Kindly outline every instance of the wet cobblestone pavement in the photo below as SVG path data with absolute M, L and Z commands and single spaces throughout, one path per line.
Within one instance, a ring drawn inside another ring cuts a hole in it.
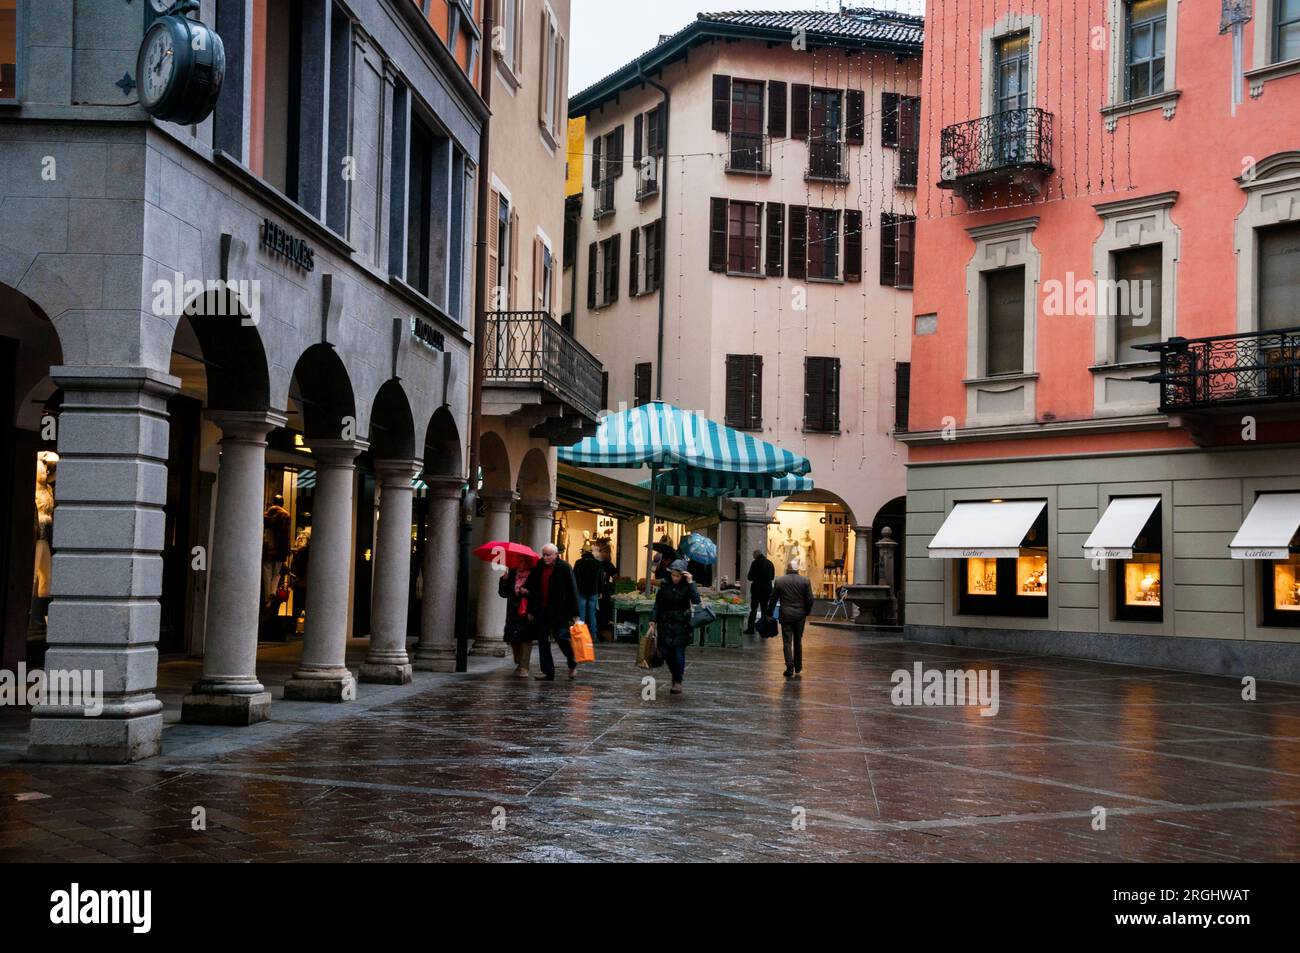
M 169 727 L 164 756 L 142 764 L 109 768 L 0 762 L 0 861 L 198 860 L 203 861 L 363 860 L 574 861 L 697 860 L 1271 861 L 1300 859 L 1300 687 L 1260 684 L 1257 701 L 1244 702 L 1236 680 L 900 641 L 814 627 L 806 640 L 803 678 L 783 680 L 780 644 L 753 644 L 742 650 L 689 650 L 685 695 L 670 697 L 662 668 L 657 701 L 643 701 L 632 646 L 598 646 L 599 662 L 582 668 L 577 681 L 525 682 L 494 661 L 465 676 L 427 675 L 367 710 L 330 708 L 328 721 L 312 721 L 318 706 L 276 700 L 272 723 L 248 729 Z M 894 707 L 890 673 L 917 662 L 929 668 L 997 668 L 1000 713 L 984 718 L 976 707 Z M 190 829 L 195 806 L 206 809 L 207 831 Z M 1094 807 L 1106 808 L 1106 830 L 1094 830 Z M 807 828 L 794 829 L 802 808 Z

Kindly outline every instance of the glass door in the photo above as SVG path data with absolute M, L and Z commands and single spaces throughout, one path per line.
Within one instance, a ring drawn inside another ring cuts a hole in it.
M 995 52 L 995 111 L 992 134 L 993 156 L 997 165 L 1010 165 L 1022 162 L 1028 154 L 1027 141 L 1027 112 L 1029 105 L 1030 41 L 1028 32 L 999 39 Z

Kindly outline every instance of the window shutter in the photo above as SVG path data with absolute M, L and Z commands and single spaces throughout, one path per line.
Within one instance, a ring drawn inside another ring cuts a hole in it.
M 845 213 L 844 224 L 844 281 L 849 282 L 860 282 L 862 278 L 862 226 L 863 216 L 861 210 L 847 209 Z
M 726 75 L 714 74 L 713 79 L 713 98 L 712 127 L 714 131 L 729 132 L 730 126 L 731 96 L 731 77 Z
M 654 278 L 653 282 L 647 282 L 649 291 L 658 291 L 663 285 L 662 271 L 664 255 L 664 225 L 661 218 L 654 223 L 654 238 L 653 249 L 646 249 L 647 256 L 653 255 L 654 267 L 653 272 Z
M 839 415 L 839 400 L 840 362 L 838 358 L 827 358 L 826 361 L 828 366 L 827 375 L 828 389 L 825 414 L 828 430 L 837 432 L 840 428 Z
M 915 218 L 908 217 L 898 223 L 897 230 L 897 253 L 896 286 L 911 288 L 913 284 L 915 249 L 915 233 L 916 223 Z
M 807 139 L 809 131 L 810 85 L 805 84 L 792 84 L 790 90 L 791 95 L 790 134 L 793 139 Z
M 601 380 L 601 407 L 605 409 L 609 407 L 609 371 L 602 371 Z
M 744 419 L 746 406 L 744 355 L 728 354 L 726 358 L 726 378 L 724 419 L 726 426 L 741 429 L 745 427 Z
M 638 273 L 640 253 L 640 228 L 634 227 L 630 233 L 629 283 L 629 294 L 634 297 L 639 294 L 638 281 Z
M 807 274 L 807 207 L 791 205 L 788 212 L 789 220 L 789 235 L 788 275 L 793 279 L 806 280 Z
M 899 138 L 898 105 L 899 95 L 892 92 L 883 92 L 881 109 L 882 113 L 882 146 L 892 147 L 898 145 Z
M 509 309 L 516 309 L 519 303 L 518 292 L 519 266 L 519 226 L 517 213 L 512 206 L 510 211 L 509 224 L 509 238 L 510 242 L 509 251 L 510 270 L 509 281 Z
M 607 162 L 611 176 L 616 179 L 623 174 L 624 140 L 624 127 L 621 123 L 612 133 L 607 148 Z
M 557 139 L 564 124 L 565 110 L 565 78 L 567 74 L 565 67 L 566 45 L 563 35 L 556 35 L 556 72 L 552 80 L 554 87 L 554 112 L 551 118 L 551 131 Z
M 900 362 L 895 364 L 895 432 L 906 433 L 909 428 L 910 406 L 910 362 Z
M 597 296 L 599 279 L 598 270 L 598 247 L 596 242 L 591 242 L 589 246 L 588 267 L 588 287 L 587 304 L 589 309 L 594 309 L 597 305 Z
M 643 122 L 649 114 L 638 114 L 633 118 L 634 138 L 634 150 L 633 154 L 634 162 L 634 169 L 639 169 L 641 160 L 643 153 Z
M 805 386 L 804 427 L 805 431 L 824 431 L 824 392 L 825 388 L 824 367 L 822 360 L 816 357 L 805 357 Z
M 727 249 L 728 203 L 725 198 L 711 198 L 710 223 L 709 270 L 716 272 L 725 272 L 727 268 Z
M 547 11 L 543 8 L 540 13 L 539 75 L 538 92 L 538 101 L 539 121 L 544 128 L 550 129 L 551 123 L 546 104 L 548 91 L 551 85 L 552 78 L 549 74 L 549 34 L 550 22 Z
M 898 274 L 897 261 L 898 249 L 896 217 L 888 213 L 882 213 L 881 218 L 880 285 L 895 286 L 898 280 Z
M 762 426 L 761 402 L 762 398 L 762 355 L 750 355 L 747 362 L 745 407 L 747 429 L 754 430 L 760 430 Z
M 515 39 L 515 61 L 512 65 L 517 76 L 522 77 L 524 52 L 525 3 L 521 1 L 516 3 L 514 31 Z
M 500 257 L 499 238 L 499 219 L 500 197 L 498 190 L 490 189 L 489 195 L 488 236 L 487 248 L 488 260 L 488 301 L 482 305 L 485 311 L 496 310 L 497 295 L 493 292 L 499 280 Z
M 602 180 L 603 137 L 597 136 L 593 138 L 592 149 L 592 174 L 591 178 L 593 190 L 599 190 Z
M 851 89 L 846 92 L 846 143 L 859 145 L 863 144 L 865 139 L 865 104 L 864 91 Z
M 640 363 L 635 366 L 634 381 L 634 406 L 641 406 L 650 402 L 651 392 L 652 365 L 648 363 Z
M 532 277 L 533 309 L 537 311 L 545 311 L 544 288 L 544 247 L 540 237 L 535 236 L 533 240 L 533 272 Z
M 768 130 L 770 137 L 785 137 L 787 132 L 787 84 L 782 81 L 771 80 L 768 84 L 769 111 L 768 116 Z
M 618 301 L 619 291 L 620 261 L 621 255 L 621 234 L 614 234 L 610 241 L 610 261 L 606 261 L 606 267 L 612 271 L 608 280 L 610 291 L 609 302 Z
M 781 277 L 784 273 L 784 204 L 769 202 L 766 207 L 767 211 L 766 255 L 766 275 L 774 277 Z

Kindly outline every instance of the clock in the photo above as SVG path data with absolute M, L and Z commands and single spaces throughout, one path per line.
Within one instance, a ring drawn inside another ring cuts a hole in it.
M 146 31 L 137 59 L 137 83 L 140 105 L 155 118 L 180 124 L 199 123 L 211 113 L 221 90 L 225 67 L 224 45 L 219 35 L 204 24 L 181 15 L 170 14 L 158 17 Z M 152 0 L 156 9 L 163 0 Z

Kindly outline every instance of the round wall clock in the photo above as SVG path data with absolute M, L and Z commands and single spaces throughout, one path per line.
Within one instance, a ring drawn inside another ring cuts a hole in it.
M 146 33 L 137 58 L 137 83 L 141 106 L 151 115 L 162 120 L 183 124 L 199 123 L 212 112 L 221 89 L 225 67 L 224 45 L 219 35 L 202 23 L 180 15 L 165 15 L 155 20 Z

